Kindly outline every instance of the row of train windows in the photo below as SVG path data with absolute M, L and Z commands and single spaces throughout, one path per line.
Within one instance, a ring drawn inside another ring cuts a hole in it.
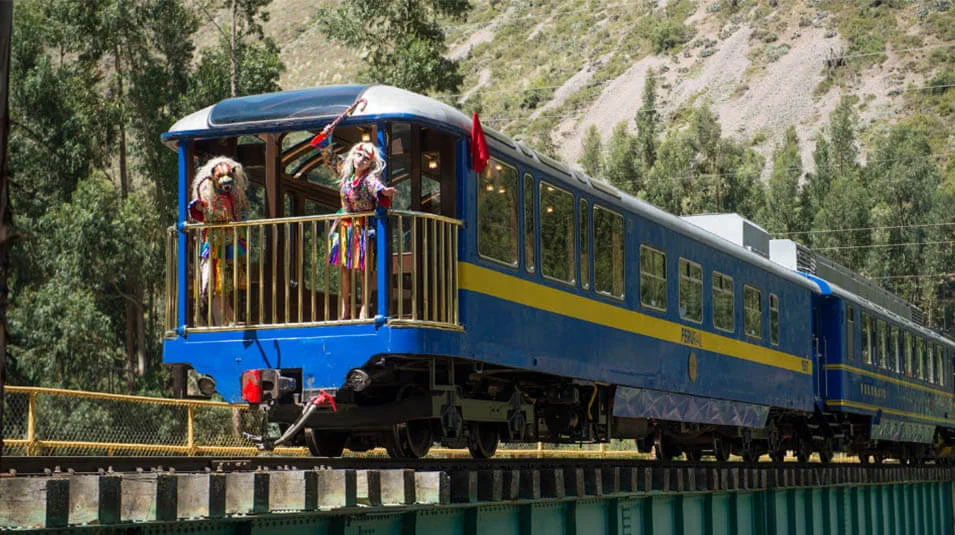
M 867 364 L 934 384 L 944 385 L 945 352 L 943 347 L 880 319 L 874 318 L 867 313 L 861 312 L 861 349 L 862 361 Z M 847 351 L 850 360 L 855 360 L 855 309 L 849 305 L 847 312 Z
M 524 211 L 524 268 L 529 274 L 537 271 L 535 246 L 539 225 L 541 274 L 547 279 L 576 286 L 579 275 L 581 288 L 590 289 L 589 267 L 590 243 L 588 200 L 580 198 L 575 204 L 574 193 L 542 180 L 538 182 L 539 209 L 535 211 L 533 190 L 535 181 L 531 173 L 523 175 L 523 199 L 518 199 L 518 172 L 514 167 L 492 159 L 480 177 L 477 195 L 478 205 L 478 253 L 483 257 L 515 268 L 519 265 L 518 244 L 518 208 Z M 621 214 L 596 204 L 593 208 L 593 287 L 599 294 L 623 300 L 625 273 L 625 223 Z M 640 245 L 640 302 L 643 307 L 664 313 L 667 308 L 667 284 L 666 253 L 647 245 Z M 679 310 L 682 319 L 696 323 L 703 323 L 703 272 L 701 264 L 679 258 Z M 732 333 L 736 330 L 735 317 L 734 280 L 731 276 L 714 271 L 712 275 L 713 324 L 715 328 Z M 762 339 L 763 333 L 761 290 L 747 284 L 743 288 L 743 331 L 749 338 Z M 779 300 L 775 294 L 770 294 L 770 342 L 779 345 Z

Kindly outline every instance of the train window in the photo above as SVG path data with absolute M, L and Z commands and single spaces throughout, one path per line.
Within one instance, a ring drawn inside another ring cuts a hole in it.
M 915 370 L 913 370 L 915 377 L 921 380 L 925 380 L 925 340 L 921 338 L 916 338 L 916 347 Z
M 761 291 L 749 285 L 744 285 L 744 297 L 743 301 L 744 307 L 744 331 L 747 336 L 754 338 L 762 338 L 762 314 Z
M 540 202 L 541 270 L 544 276 L 558 281 L 572 283 L 576 283 L 575 220 L 575 201 L 572 193 L 541 180 L 539 188 Z
M 713 272 L 712 287 L 713 315 L 713 323 L 715 328 L 730 332 L 735 332 L 734 291 L 734 283 L 733 278 L 718 272 Z
M 517 192 L 518 176 L 516 168 L 492 159 L 478 181 L 478 254 L 484 258 L 501 262 L 509 266 L 517 267 L 518 260 L 517 237 Z
M 625 251 L 624 219 L 622 215 L 594 204 L 593 216 L 594 238 L 593 242 L 594 260 L 594 287 L 597 292 L 617 298 L 622 299 L 624 295 L 625 265 L 624 267 Z
M 913 351 L 913 347 L 912 336 L 910 332 L 905 332 L 903 338 L 904 340 L 903 344 L 904 356 L 904 372 L 906 376 L 912 377 L 914 376 Z
M 928 382 L 933 383 L 935 382 L 935 358 L 934 345 L 930 343 L 926 343 L 926 355 L 925 378 Z
M 944 350 L 942 346 L 938 346 L 936 356 L 937 361 L 936 365 L 937 383 L 942 386 L 945 384 L 944 379 L 944 368 L 945 370 L 944 361 L 945 363 L 944 354 Z
M 666 311 L 667 305 L 666 260 L 666 255 L 661 251 L 645 245 L 641 245 L 640 254 L 640 284 L 641 304 L 646 307 L 662 311 Z
M 847 314 L 846 344 L 847 350 L 847 356 L 848 360 L 855 361 L 855 354 L 854 350 L 855 340 L 855 312 L 853 307 L 849 306 Z
M 778 297 L 774 294 L 770 294 L 769 299 L 770 311 L 770 340 L 773 345 L 779 345 L 779 308 Z
M 702 323 L 702 299 L 703 291 L 702 270 L 701 265 L 687 260 L 683 258 L 679 258 L 679 293 L 678 298 L 679 304 L 680 318 L 698 323 Z
M 525 268 L 527 272 L 532 273 L 536 271 L 536 249 L 535 245 L 537 233 L 534 205 L 534 181 L 533 176 L 529 173 L 525 173 L 523 187 L 524 240 Z
M 581 287 L 584 289 L 590 289 L 590 283 L 589 240 L 589 218 L 588 201 L 580 198 L 578 211 L 579 219 L 580 260 L 580 271 Z
M 878 344 L 878 364 L 881 368 L 886 369 L 888 368 L 887 353 L 887 329 L 886 322 L 880 319 L 877 323 L 877 328 L 876 333 Z
M 863 362 L 867 364 L 873 364 L 872 353 L 872 332 L 871 334 L 872 324 L 871 318 L 867 313 L 863 312 L 861 315 L 861 338 Z
M 900 373 L 901 371 L 901 358 L 900 345 L 899 328 L 893 325 L 890 329 L 889 354 L 889 366 L 890 370 Z

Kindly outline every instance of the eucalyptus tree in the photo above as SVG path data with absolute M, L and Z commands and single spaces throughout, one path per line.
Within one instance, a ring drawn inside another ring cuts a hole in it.
M 782 143 L 773 151 L 773 169 L 770 177 L 766 194 L 766 203 L 758 220 L 771 235 L 778 236 L 807 231 L 809 226 L 804 224 L 799 204 L 800 186 L 799 182 L 802 174 L 802 167 L 795 127 L 791 125 L 785 133 Z
M 866 267 L 866 261 L 872 240 L 870 225 L 870 208 L 872 203 L 869 193 L 857 175 L 851 175 L 836 177 L 831 184 L 828 195 L 824 198 L 820 207 L 813 219 L 813 248 L 828 257 L 857 272 L 863 271 Z
M 593 177 L 600 177 L 602 170 L 602 157 L 603 145 L 601 135 L 596 125 L 592 124 L 588 129 L 584 137 L 582 145 L 582 152 L 578 162 L 582 167 L 585 173 Z
M 884 277 L 883 286 L 915 303 L 922 303 L 928 296 L 927 291 L 935 288 L 925 285 L 923 279 L 912 275 L 940 269 L 944 266 L 932 266 L 933 247 L 930 243 L 933 209 L 941 179 L 940 171 L 934 161 L 931 147 L 923 131 L 906 124 L 895 125 L 884 137 L 879 139 L 864 172 L 868 189 L 872 192 L 874 203 L 871 213 L 871 223 L 874 228 L 873 242 L 879 246 L 872 249 L 869 259 L 869 271 L 873 277 Z
M 647 71 L 643 91 L 641 108 L 637 112 L 635 117 L 637 130 L 636 141 L 638 155 L 642 171 L 645 173 L 652 168 L 656 160 L 657 145 L 656 136 L 660 126 L 660 115 L 657 109 L 656 80 L 656 73 L 652 68 Z
M 363 81 L 385 83 L 416 92 L 457 92 L 463 80 L 458 61 L 446 57 L 446 37 L 438 20 L 443 17 L 460 18 L 470 11 L 471 6 L 468 0 L 343 0 L 336 8 L 321 8 L 318 13 L 320 29 L 330 38 L 359 51 L 366 64 L 360 75 Z
M 617 188 L 635 195 L 643 189 L 643 184 L 637 156 L 636 138 L 629 132 L 626 121 L 621 121 L 614 126 L 607 144 L 606 151 L 601 167 L 605 178 Z

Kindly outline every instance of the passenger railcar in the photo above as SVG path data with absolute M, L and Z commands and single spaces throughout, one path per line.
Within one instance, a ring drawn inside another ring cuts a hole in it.
M 169 236 L 167 324 L 164 358 L 180 377 L 197 376 L 199 392 L 260 404 L 283 436 L 259 439 L 263 446 L 304 441 L 317 456 L 384 446 L 395 457 L 420 457 L 435 443 L 468 448 L 476 458 L 493 455 L 499 441 L 589 442 L 629 437 L 661 458 L 740 455 L 749 461 L 766 452 L 778 461 L 791 448 L 804 460 L 815 450 L 825 460 L 842 448 L 864 455 L 924 458 L 932 441 L 944 440 L 952 405 L 951 380 L 925 381 L 927 365 L 874 369 L 890 351 L 865 336 L 849 311 L 875 320 L 868 333 L 910 333 L 916 357 L 937 372 L 950 373 L 951 344 L 911 321 L 784 262 L 771 260 L 768 235 L 734 215 L 678 218 L 568 168 L 492 130 L 482 140 L 466 114 L 434 100 L 389 86 L 327 87 L 226 100 L 178 121 L 163 138 L 180 156 L 180 222 Z M 351 301 L 368 304 L 376 313 L 367 319 L 348 319 L 338 310 L 340 275 L 328 267 L 326 237 L 337 222 L 356 216 L 337 214 L 336 156 L 360 140 L 374 140 L 388 161 L 387 181 L 400 190 L 393 207 L 370 213 L 376 232 L 374 265 L 353 275 Z M 215 226 L 187 221 L 188 188 L 200 163 L 222 154 L 243 162 L 250 179 L 251 212 L 245 220 Z M 198 270 L 203 232 L 226 232 L 245 252 L 234 259 L 232 291 L 202 296 Z M 490 158 L 482 172 L 474 171 L 473 144 L 480 140 L 489 146 Z M 311 147 L 314 134 L 335 120 L 341 120 L 326 147 Z

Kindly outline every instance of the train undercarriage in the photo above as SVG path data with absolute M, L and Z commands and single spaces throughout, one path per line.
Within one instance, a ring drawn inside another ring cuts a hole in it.
M 342 387 L 333 392 L 301 392 L 301 370 L 256 370 L 243 374 L 243 392 L 252 372 L 259 372 L 260 407 L 266 412 L 265 422 L 275 422 L 284 433 L 278 440 L 258 439 L 264 450 L 282 443 L 305 445 L 314 456 L 339 457 L 345 448 L 358 452 L 384 447 L 392 458 L 413 459 L 426 456 L 435 443 L 451 449 L 467 448 L 475 459 L 492 458 L 500 442 L 574 444 L 607 442 L 613 439 L 634 439 L 637 450 L 667 461 L 683 456 L 688 462 L 709 458 L 723 462 L 734 454 L 746 462 L 755 462 L 764 454 L 775 462 L 782 462 L 789 451 L 800 462 L 809 462 L 813 453 L 822 462 L 830 462 L 838 451 L 857 457 L 862 464 L 893 459 L 911 465 L 933 460 L 944 462 L 955 441 L 955 434 L 942 435 L 941 427 L 934 444 L 871 440 L 868 418 L 844 413 L 771 410 L 764 428 L 724 426 L 613 416 L 614 387 L 446 357 L 380 356 L 349 372 Z

